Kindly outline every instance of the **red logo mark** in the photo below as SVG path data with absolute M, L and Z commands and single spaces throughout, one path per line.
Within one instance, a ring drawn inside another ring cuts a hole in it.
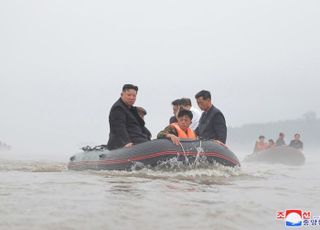
M 298 214 L 301 218 L 302 216 L 302 211 L 300 210 L 286 210 L 286 216 L 285 214 L 286 218 L 289 214 L 294 213 Z
M 277 214 L 276 219 L 284 219 L 285 217 L 285 212 L 283 211 L 278 211 Z
M 309 211 L 304 211 L 302 214 L 303 219 L 311 219 L 311 212 Z

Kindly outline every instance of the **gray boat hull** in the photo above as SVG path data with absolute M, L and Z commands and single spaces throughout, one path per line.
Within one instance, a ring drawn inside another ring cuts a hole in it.
M 248 155 L 244 160 L 244 161 L 249 162 L 256 162 L 273 163 L 271 164 L 278 163 L 288 165 L 303 165 L 305 162 L 305 157 L 303 153 L 299 150 L 288 146 L 278 146 L 280 147 L 276 147 L 265 150 L 255 153 Z
M 218 163 L 227 166 L 235 167 L 240 165 L 239 161 L 235 154 L 225 146 L 222 144 L 217 143 L 211 140 L 194 140 L 196 141 L 185 140 L 181 141 L 181 145 L 174 145 L 171 141 L 164 139 L 159 139 L 135 145 L 130 148 L 122 148 L 110 151 L 108 150 L 101 150 L 85 151 L 72 156 L 68 165 L 68 169 L 73 170 L 132 170 L 133 167 L 138 164 L 150 167 L 154 167 L 166 161 L 173 159 L 173 158 L 187 164 L 191 164 L 198 158 L 204 158 L 209 164 Z

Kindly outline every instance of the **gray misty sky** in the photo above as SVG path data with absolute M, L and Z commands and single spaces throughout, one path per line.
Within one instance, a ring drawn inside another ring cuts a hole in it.
M 97 144 L 106 143 L 109 131 L 107 120 L 110 107 L 119 97 L 123 83 L 135 83 L 140 88 L 136 105 L 141 105 L 147 109 L 147 126 L 154 135 L 166 125 L 172 112 L 170 104 L 172 100 L 183 96 L 193 98 L 199 90 L 206 89 L 212 92 L 214 104 L 224 112 L 228 126 L 239 126 L 245 124 L 298 118 L 309 110 L 320 114 L 320 79 L 320 1 L 316 0 L 214 1 L 163 0 L 159 1 L 141 0 L 99 1 L 59 0 L 55 1 L 33 0 L 26 1 L 2 0 L 0 4 L 0 139 L 25 152 L 41 152 L 71 155 L 83 144 Z

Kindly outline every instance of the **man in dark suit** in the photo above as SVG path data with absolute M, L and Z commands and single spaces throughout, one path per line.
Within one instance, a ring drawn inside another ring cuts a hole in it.
M 300 139 L 300 133 L 299 135 L 298 133 L 294 135 L 294 139 L 292 140 L 291 141 L 289 145 L 291 147 L 302 150 L 303 148 L 303 143 Z
M 212 139 L 217 140 L 225 144 L 227 136 L 227 131 L 226 122 L 224 116 L 221 111 L 212 104 L 210 91 L 203 90 L 198 93 L 195 96 L 198 105 L 201 110 L 204 111 L 200 119 L 198 127 L 195 130 L 195 132 L 200 139 Z
M 110 111 L 109 118 L 110 129 L 109 140 L 107 146 L 108 149 L 111 150 L 123 147 L 130 147 L 136 144 L 145 142 L 150 140 L 150 133 L 146 127 L 144 121 L 139 114 L 137 109 L 134 105 L 138 91 L 138 87 L 134 85 L 130 84 L 125 84 L 122 89 L 121 96 L 113 105 Z

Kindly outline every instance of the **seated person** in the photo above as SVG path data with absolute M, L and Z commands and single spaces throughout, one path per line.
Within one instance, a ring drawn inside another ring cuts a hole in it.
M 284 138 L 285 137 L 284 133 L 280 132 L 279 135 L 279 136 L 276 142 L 276 146 L 285 146 L 286 144 Z
M 254 149 L 254 153 L 264 150 L 268 148 L 268 144 L 265 142 L 265 138 L 262 134 L 261 137 L 260 135 L 258 141 L 256 141 Z
M 177 99 L 173 101 L 172 102 L 173 115 L 174 116 L 170 117 L 169 122 L 169 124 L 176 123 L 177 121 L 176 115 L 177 115 L 179 108 L 180 103 L 180 99 Z
M 144 120 L 145 115 L 147 115 L 147 111 L 142 107 L 136 106 L 137 111 L 142 120 Z M 144 126 L 142 128 L 144 133 L 146 133 L 146 134 L 150 140 L 152 136 L 152 135 L 150 131 Z
M 180 102 L 180 108 L 184 109 L 185 110 L 190 110 L 192 112 L 193 116 L 192 122 L 190 126 L 190 128 L 194 130 L 198 127 L 200 118 L 202 114 L 199 110 L 192 106 L 192 104 L 190 98 L 181 98 L 179 104 Z
M 196 139 L 196 136 L 192 129 L 189 127 L 191 123 L 193 116 L 192 112 L 187 110 L 180 110 L 178 113 L 177 118 L 177 122 L 173 123 L 168 126 L 162 131 L 158 133 L 157 137 L 158 139 L 162 139 L 166 138 L 171 140 L 174 144 L 179 145 L 180 143 L 180 138 L 185 138 Z
M 146 111 L 143 107 L 137 106 L 136 107 L 137 111 L 140 117 L 144 120 L 144 116 L 148 113 Z
M 298 133 L 294 135 L 294 140 L 291 140 L 290 144 L 288 145 L 291 147 L 302 150 L 303 148 L 303 143 L 300 139 L 300 133 L 299 135 Z
M 272 148 L 275 147 L 275 143 L 273 139 L 269 139 L 268 142 L 268 148 Z
M 135 103 L 138 91 L 138 87 L 134 85 L 130 84 L 125 84 L 122 88 L 121 97 L 112 105 L 109 115 L 109 121 L 110 129 L 109 138 L 107 146 L 109 150 L 125 147 L 127 148 L 140 143 L 146 142 L 150 140 L 150 132 L 148 132 L 145 126 L 145 122 L 138 113 L 137 107 L 133 105 Z

